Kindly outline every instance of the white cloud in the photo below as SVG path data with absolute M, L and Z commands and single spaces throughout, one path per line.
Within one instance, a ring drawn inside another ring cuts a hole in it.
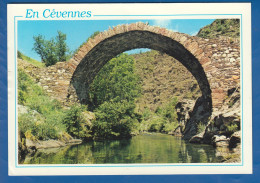
M 170 19 L 154 19 L 152 22 L 152 23 L 154 26 L 158 26 L 166 28 L 173 31 L 174 32 L 179 32 L 179 25 L 177 24 L 173 24 L 172 20 Z
M 156 27 L 156 24 L 158 26 L 167 28 L 170 27 L 171 22 L 170 19 L 155 19 L 153 22 L 153 23 Z
M 174 28 L 169 28 L 174 32 L 179 32 L 179 27 L 177 23 Z

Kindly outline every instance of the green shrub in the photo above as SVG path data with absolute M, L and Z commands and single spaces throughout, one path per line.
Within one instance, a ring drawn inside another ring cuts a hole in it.
M 69 54 L 69 49 L 66 43 L 66 34 L 65 34 L 60 31 L 57 31 L 58 35 L 56 37 L 49 40 L 46 40 L 43 35 L 33 36 L 34 41 L 34 45 L 33 50 L 41 57 L 41 61 L 47 66 L 53 65 L 60 61 L 66 61 L 67 57 Z
M 157 109 L 157 114 L 158 114 L 164 117 L 170 122 L 176 122 L 177 120 L 177 113 L 175 107 L 178 102 L 177 98 L 176 97 L 172 99 L 171 99 L 169 103 L 168 103 L 162 107 L 160 108 L 162 109 Z
M 147 109 L 144 110 L 141 124 L 138 126 L 140 126 L 140 130 L 141 132 L 146 131 L 155 132 L 159 132 L 168 133 L 174 130 L 178 127 L 177 114 L 175 107 L 177 103 L 177 98 L 172 98 L 169 103 L 165 104 L 164 106 L 158 107 L 154 113 Z
M 227 127 L 228 132 L 232 132 L 231 133 L 238 131 L 238 127 L 237 124 L 231 124 L 227 126 Z
M 72 136 L 78 138 L 86 138 L 90 137 L 90 127 L 83 115 L 82 112 L 87 110 L 87 107 L 82 105 L 74 105 L 67 111 L 66 112 L 64 118 L 62 119 L 63 121 L 63 125 L 64 123 L 66 127 L 66 131 Z
M 206 125 L 201 122 L 199 122 L 197 128 L 197 132 L 198 134 L 204 131 L 206 127 Z
M 27 74 L 21 69 L 18 68 L 18 104 L 26 105 L 27 104 L 29 100 L 34 100 L 31 98 L 36 98 L 39 96 L 45 96 L 43 89 L 34 82 L 31 77 Z
M 25 106 L 29 107 L 30 111 L 32 111 L 27 114 L 18 114 L 19 129 L 22 133 L 26 133 L 31 134 L 37 139 L 57 139 L 60 135 L 66 131 L 65 125 L 61 122 L 64 115 L 64 110 L 61 105 L 57 100 L 52 99 L 44 93 L 43 89 L 34 82 L 31 77 L 26 74 L 22 69 L 18 69 L 18 103 Z M 31 115 L 33 110 L 37 115 Z
M 146 121 L 147 120 L 151 117 L 152 113 L 150 110 L 151 109 L 145 108 L 143 112 L 142 119 Z
M 65 130 L 64 126 L 59 122 L 61 121 L 57 118 L 58 116 L 59 115 L 54 116 L 51 118 L 49 117 L 46 119 L 40 114 L 35 111 L 29 110 L 29 112 L 28 113 L 20 114 L 18 116 L 18 121 L 19 129 L 23 135 L 24 133 L 26 137 L 32 139 L 30 140 L 35 140 L 40 139 L 38 140 L 57 139 L 59 135 L 59 134 L 63 133 Z
M 158 115 L 153 116 L 149 121 L 148 119 L 149 127 L 148 131 L 153 132 L 162 132 L 163 128 L 164 128 L 164 124 L 166 123 L 165 119 L 161 116 L 156 116 Z
M 174 131 L 179 125 L 177 121 L 173 121 L 175 122 L 169 122 L 165 123 L 162 131 L 166 133 L 168 133 Z
M 131 132 L 133 125 L 134 122 L 136 122 L 136 116 L 134 112 L 135 105 L 133 102 L 129 102 L 125 100 L 123 100 L 119 102 L 109 101 L 111 102 L 104 102 L 103 104 L 99 106 L 99 108 L 95 110 L 96 120 L 93 124 L 93 128 L 92 128 L 94 136 L 94 138 L 108 139 L 119 138 L 127 138 L 131 136 Z

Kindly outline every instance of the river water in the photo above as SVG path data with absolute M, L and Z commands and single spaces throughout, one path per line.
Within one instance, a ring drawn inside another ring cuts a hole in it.
M 104 141 L 100 142 L 94 141 L 72 146 L 68 146 L 61 148 L 54 148 L 39 150 L 33 155 L 27 155 L 22 163 L 25 164 L 94 164 L 117 163 L 207 163 L 216 162 L 216 149 L 209 145 L 184 143 L 186 142 L 180 138 L 164 134 L 154 133 L 150 134 L 146 134 L 135 136 L 128 140 L 120 140 Z

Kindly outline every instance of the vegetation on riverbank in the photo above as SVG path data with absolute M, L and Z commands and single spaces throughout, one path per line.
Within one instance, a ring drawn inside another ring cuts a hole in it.
M 22 69 L 18 68 L 18 104 L 22 106 L 26 106 L 27 112 L 19 114 L 18 117 L 19 131 L 27 138 L 33 140 L 40 140 L 57 139 L 62 140 L 63 137 L 70 135 L 77 138 L 84 138 L 88 136 L 88 131 L 85 126 L 85 121 L 84 121 L 81 113 L 85 110 L 85 106 L 75 105 L 68 109 L 64 109 L 62 105 L 56 100 L 49 97 L 41 87 L 34 82 L 32 78 L 25 73 Z

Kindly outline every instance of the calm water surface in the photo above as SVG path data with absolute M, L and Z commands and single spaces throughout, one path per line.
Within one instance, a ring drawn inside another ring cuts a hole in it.
M 121 163 L 203 163 L 216 162 L 215 150 L 211 145 L 193 144 L 186 143 L 180 138 L 163 134 L 153 133 L 151 134 L 145 134 L 136 136 L 128 140 L 118 140 L 98 142 L 89 142 L 78 145 L 68 146 L 61 148 L 54 148 L 42 150 L 39 150 L 32 156 L 27 155 L 22 163 L 27 164 L 88 164 Z

